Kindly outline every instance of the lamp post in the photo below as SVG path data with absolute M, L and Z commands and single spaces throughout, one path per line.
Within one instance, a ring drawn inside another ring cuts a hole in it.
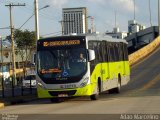
M 151 5 L 150 0 L 149 1 L 149 10 L 150 22 L 150 26 L 152 26 L 152 16 L 151 9 Z
M 90 18 L 91 24 L 91 33 L 95 32 L 94 29 L 94 17 L 92 16 L 87 16 L 86 19 L 89 18 Z
M 136 15 L 135 10 L 135 0 L 133 0 L 134 4 L 134 21 L 136 17 L 135 13 Z
M 159 0 L 158 1 L 158 24 L 159 36 L 160 34 L 160 8 L 159 4 L 160 4 Z
M 1 80 L 2 88 L 2 97 L 4 97 L 4 86 L 3 73 L 3 57 L 2 52 L 3 54 L 2 47 L 3 47 L 2 42 L 2 37 L 0 35 L 1 45 L 1 75 L 2 77 L 1 78 L 2 82 Z
M 36 37 L 35 35 L 37 41 L 39 38 L 39 16 L 38 18 L 39 10 L 40 10 L 44 8 L 46 8 L 50 6 L 48 5 L 47 5 L 40 9 L 38 9 L 38 0 L 34 0 L 35 8 L 35 25 Z
M 36 36 L 35 37 L 37 41 L 39 38 L 39 25 L 38 12 L 38 0 L 35 0 L 35 26 Z
M 1 74 L 3 77 L 3 71 L 2 64 L 3 66 L 2 54 L 2 37 L 0 35 L 1 45 Z
M 0 35 L 1 47 L 1 73 L 3 77 L 3 71 L 2 64 L 3 66 L 3 61 L 2 56 L 3 58 L 2 51 L 2 45 L 3 47 L 2 42 L 2 37 Z
M 20 29 L 32 18 L 35 14 L 34 12 L 21 26 L 18 28 Z M 45 5 L 45 6 L 39 9 L 39 11 L 48 7 L 49 7 L 49 5 Z

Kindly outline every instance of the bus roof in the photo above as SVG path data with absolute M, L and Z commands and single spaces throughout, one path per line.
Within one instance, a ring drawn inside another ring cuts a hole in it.
M 116 42 L 122 42 L 128 44 L 128 42 L 127 41 L 123 39 L 119 39 L 113 38 L 111 36 L 103 34 L 99 34 L 93 33 L 91 34 L 77 34 L 79 35 L 75 34 L 72 34 L 60 36 L 57 36 L 45 38 L 39 39 L 42 40 L 43 40 L 55 38 L 59 38 L 62 37 L 60 38 L 71 37 L 86 37 L 86 40 L 89 41 L 101 41 Z
M 92 40 L 95 41 L 93 40 L 97 41 L 99 40 L 102 41 L 115 42 L 122 42 L 128 44 L 128 42 L 127 41 L 123 39 L 119 39 L 113 38 L 111 36 L 103 34 L 90 34 L 86 35 L 86 37 L 88 41 Z

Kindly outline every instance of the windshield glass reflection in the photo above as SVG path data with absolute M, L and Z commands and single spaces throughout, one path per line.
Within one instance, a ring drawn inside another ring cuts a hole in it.
M 73 77 L 78 76 L 82 74 L 86 71 L 87 64 L 86 55 L 86 49 L 82 48 L 76 48 L 76 49 L 58 50 L 49 50 L 39 51 L 38 54 L 38 68 L 37 66 L 38 74 L 46 78 L 50 78 L 67 77 Z

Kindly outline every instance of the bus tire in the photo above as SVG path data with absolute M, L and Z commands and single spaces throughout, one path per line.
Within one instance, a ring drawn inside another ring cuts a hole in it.
M 118 82 L 117 88 L 114 89 L 114 93 L 120 93 L 121 87 L 121 83 L 119 79 Z
M 98 100 L 99 96 L 98 94 L 94 94 L 90 96 L 90 99 L 93 100 Z
M 60 101 L 58 97 L 54 98 L 50 98 L 50 101 L 53 103 L 59 103 Z
M 116 94 L 120 93 L 121 87 L 121 78 L 119 74 L 118 77 L 118 82 L 117 87 L 110 90 L 109 89 L 109 94 L 113 94 L 116 93 Z
M 118 75 L 118 84 L 116 89 L 115 87 L 115 93 L 120 93 L 121 89 L 121 77 L 122 76 Z

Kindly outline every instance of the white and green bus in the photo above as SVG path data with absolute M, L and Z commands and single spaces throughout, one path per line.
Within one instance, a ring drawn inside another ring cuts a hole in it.
M 114 39 L 108 36 L 93 34 L 90 35 L 61 36 L 46 38 L 41 39 L 37 41 L 36 69 L 37 73 L 37 90 L 39 98 L 49 98 L 53 101 L 57 101 L 58 99 L 63 97 L 82 96 L 90 96 L 91 100 L 96 100 L 101 92 L 105 91 L 109 91 L 119 93 L 120 91 L 120 87 L 128 83 L 130 79 L 130 69 L 128 60 L 127 43 L 125 40 L 118 39 Z

